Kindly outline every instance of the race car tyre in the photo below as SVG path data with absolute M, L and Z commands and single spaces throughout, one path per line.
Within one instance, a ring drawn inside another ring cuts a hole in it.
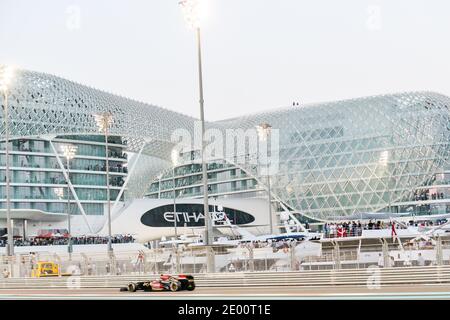
M 143 288 L 143 289 L 145 292 L 149 292 L 152 291 L 152 287 L 149 283 L 148 285 L 144 285 Z
M 137 291 L 136 290 L 136 284 L 134 283 L 129 283 L 128 286 L 128 291 L 133 292 Z
M 169 285 L 170 292 L 171 291 L 173 292 L 178 291 L 179 287 L 177 283 L 175 282 L 171 282 Z
M 190 283 L 186 286 L 186 290 L 191 291 L 193 291 L 195 288 L 195 283 Z

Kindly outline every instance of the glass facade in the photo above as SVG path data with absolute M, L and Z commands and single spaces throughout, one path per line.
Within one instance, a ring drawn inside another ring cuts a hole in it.
M 175 181 L 175 190 L 177 198 L 201 198 L 203 195 L 202 172 L 202 165 L 195 161 L 199 154 L 195 152 L 190 152 L 181 156 L 183 163 L 173 168 L 167 170 L 155 181 L 151 184 L 146 197 L 151 198 L 173 198 L 174 192 L 174 179 Z M 211 198 L 238 197 L 242 197 L 244 193 L 246 197 L 254 197 L 264 193 L 264 189 L 259 186 L 255 178 L 242 169 L 223 160 L 209 163 L 207 167 L 208 173 L 208 191 Z
M 279 169 L 271 175 L 271 194 L 293 210 L 315 220 L 327 220 L 363 212 L 407 212 L 419 214 L 450 213 L 450 167 L 449 163 L 450 141 L 450 98 L 438 94 L 426 92 L 418 92 L 365 98 L 283 109 L 224 121 L 215 122 L 212 126 L 224 129 L 237 128 L 247 130 L 266 122 L 279 131 Z M 265 184 L 266 178 L 259 174 L 260 170 L 244 163 L 236 167 L 218 162 L 217 165 L 231 166 L 227 172 L 215 175 L 213 170 L 209 170 L 211 195 L 241 191 L 252 191 L 258 183 L 249 179 L 228 181 L 239 174 L 238 168 L 245 168 L 248 175 Z M 186 165 L 176 168 L 187 176 L 178 178 L 177 182 L 188 195 L 198 197 L 202 195 L 201 166 Z M 171 197 L 171 179 L 151 184 L 149 196 Z M 182 157 L 183 161 L 195 158 L 195 154 Z M 195 176 L 191 172 L 201 172 Z M 171 176 L 170 170 L 165 174 Z
M 278 154 L 278 168 L 270 177 L 273 198 L 306 217 L 319 220 L 330 220 L 337 216 L 344 216 L 364 212 L 377 212 L 384 211 L 421 213 L 449 212 L 450 98 L 431 92 L 411 92 L 292 107 L 263 112 L 226 120 L 206 123 L 206 129 L 216 129 L 223 133 L 228 129 L 254 130 L 256 126 L 266 122 L 279 133 Z M 58 136 L 54 144 L 66 142 L 57 140 L 63 138 L 79 146 L 79 153 L 70 165 L 75 188 L 91 214 L 98 212 L 96 208 L 105 198 L 105 162 L 103 146 L 94 115 L 100 112 L 110 111 L 115 119 L 110 132 L 116 141 L 111 141 L 115 154 L 111 158 L 111 183 L 117 191 L 127 173 L 122 146 L 129 152 L 141 152 L 148 157 L 141 174 L 145 171 L 145 179 L 131 179 L 129 188 L 134 190 L 133 196 L 171 197 L 172 182 L 171 155 L 175 144 L 171 139 L 175 131 L 181 129 L 194 137 L 197 119 L 156 106 L 117 96 L 51 75 L 23 70 L 18 72 L 9 96 L 10 134 L 13 139 L 11 155 L 14 205 L 44 208 L 49 212 L 62 211 L 57 205 L 64 203 L 52 198 L 52 189 L 65 185 L 62 172 L 46 141 L 35 137 Z M 209 187 L 211 196 L 254 196 L 266 189 L 262 168 L 245 160 L 233 161 L 211 161 Z M 181 163 L 176 169 L 176 192 L 185 197 L 202 197 L 201 167 L 192 160 L 197 155 L 185 153 Z M 4 182 L 0 187 L 0 200 L 4 195 Z M 248 153 L 245 158 L 252 159 L 259 155 Z M 4 166 L 0 170 L 0 182 L 4 177 Z M 0 165 L 5 163 L 3 151 L 0 160 Z M 83 144 L 77 140 L 80 136 L 84 137 Z M 0 125 L 4 135 L 3 120 Z
M 10 193 L 12 204 L 12 209 L 34 209 L 49 213 L 67 213 L 68 184 L 64 176 L 63 171 L 51 146 L 50 141 L 35 139 L 15 139 L 10 142 L 10 154 L 11 186 Z M 54 146 L 57 151 L 63 166 L 67 170 L 67 161 L 63 154 L 62 147 L 68 144 L 73 145 L 77 148 L 75 157 L 69 161 L 69 172 L 71 182 L 75 189 L 76 194 L 87 215 L 104 215 L 104 205 L 107 201 L 106 178 L 106 155 L 105 140 L 103 136 L 71 135 L 73 136 L 58 136 L 52 140 Z M 113 136 L 108 139 L 110 178 L 110 200 L 115 201 L 127 175 L 127 155 L 124 151 L 125 146 L 120 137 Z M 6 183 L 5 166 L 6 161 L 5 152 L 6 145 L 3 141 L 0 145 L 0 208 L 5 208 L 6 198 L 5 187 Z M 71 213 L 77 215 L 81 213 L 71 192 Z

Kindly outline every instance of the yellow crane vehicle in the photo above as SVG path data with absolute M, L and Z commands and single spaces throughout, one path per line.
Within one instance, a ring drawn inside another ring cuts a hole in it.
M 40 277 L 44 277 L 65 276 L 69 276 L 73 274 L 65 273 L 61 273 L 60 266 L 59 264 L 53 262 L 45 261 L 40 261 L 36 263 L 31 272 L 31 277 L 39 278 Z

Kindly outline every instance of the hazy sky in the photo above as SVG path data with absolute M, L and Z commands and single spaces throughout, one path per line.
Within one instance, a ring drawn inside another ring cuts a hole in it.
M 203 45 L 206 116 L 210 121 L 290 105 L 294 100 L 303 103 L 325 101 L 377 94 L 416 90 L 433 90 L 450 96 L 449 76 L 450 72 L 450 0 L 229 0 L 208 0 L 208 15 L 203 24 Z M 164 107 L 198 117 L 197 69 L 194 33 L 186 26 L 177 0 L 0 0 L 0 63 L 12 63 L 22 68 L 50 73 L 100 89 Z

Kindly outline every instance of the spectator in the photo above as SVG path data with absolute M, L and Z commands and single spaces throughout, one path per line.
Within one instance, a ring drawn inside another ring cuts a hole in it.
M 389 267 L 395 267 L 395 260 L 393 256 L 390 257 L 390 262 Z
M 425 266 L 425 261 L 421 253 L 418 254 L 418 258 L 417 260 L 418 266 Z
M 6 268 L 4 269 L 2 275 L 3 273 L 3 278 L 9 278 L 10 277 L 10 273 Z
M 87 273 L 88 275 L 92 275 L 92 267 L 91 263 L 88 263 L 87 269 Z
M 410 261 L 409 257 L 406 257 L 403 264 L 406 268 L 407 267 L 412 266 L 411 259 Z
M 380 252 L 378 262 L 378 266 L 379 268 L 383 268 L 384 266 L 384 259 L 381 253 Z

